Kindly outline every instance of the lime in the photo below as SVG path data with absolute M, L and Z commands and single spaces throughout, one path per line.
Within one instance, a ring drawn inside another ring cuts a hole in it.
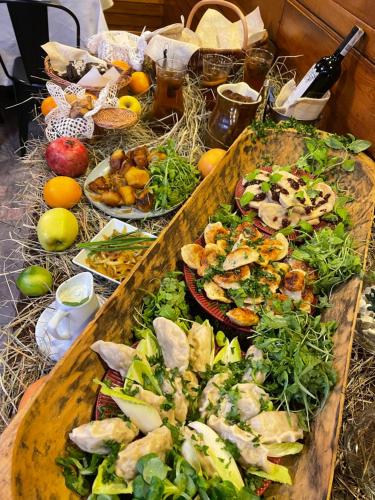
M 21 272 L 17 278 L 16 283 L 18 288 L 25 296 L 36 297 L 41 296 L 47 293 L 51 290 L 53 283 L 53 278 L 51 273 L 47 270 L 39 266 L 34 265 L 25 269 Z

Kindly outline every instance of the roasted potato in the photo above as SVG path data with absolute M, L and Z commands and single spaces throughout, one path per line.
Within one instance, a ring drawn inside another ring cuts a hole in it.
M 136 195 L 133 187 L 129 186 L 124 186 L 119 188 L 119 192 L 123 200 L 125 205 L 134 205 L 136 201 Z
M 113 151 L 110 157 L 110 173 L 115 172 L 121 169 L 123 163 L 126 158 L 126 156 L 123 150 L 121 149 L 115 149 L 117 150 Z
M 90 190 L 96 193 L 101 193 L 110 189 L 110 187 L 108 183 L 106 178 L 104 176 L 100 176 L 90 183 L 89 184 L 88 186 Z
M 148 151 L 147 147 L 143 146 L 135 148 L 132 152 L 132 158 L 135 164 L 139 167 L 144 168 L 148 166 Z
M 125 174 L 125 178 L 128 185 L 133 187 L 136 188 L 144 188 L 150 179 L 150 177 L 149 173 L 145 170 L 135 167 L 130 167 Z
M 141 193 L 137 194 L 136 199 L 136 208 L 144 212 L 148 212 L 152 209 L 154 201 L 153 197 L 149 190 L 148 189 L 144 189 Z
M 93 200 L 94 199 L 109 206 L 119 206 L 124 204 L 123 201 L 122 196 L 118 193 L 114 191 L 108 191 L 97 195 L 93 196 Z

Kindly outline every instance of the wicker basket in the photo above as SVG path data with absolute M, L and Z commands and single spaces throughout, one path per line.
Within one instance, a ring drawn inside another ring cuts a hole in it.
M 45 72 L 52 81 L 56 84 L 63 88 L 66 88 L 73 83 L 65 80 L 56 74 L 52 68 L 49 56 L 45 56 L 44 65 Z M 132 77 L 125 71 L 120 74 L 120 77 L 116 84 L 118 88 L 118 95 L 123 95 L 127 93 L 127 87 Z M 82 85 L 85 90 L 97 96 L 104 87 L 93 87 Z
M 190 68 L 195 72 L 200 73 L 202 68 L 202 58 L 203 54 L 218 54 L 227 56 L 234 60 L 243 60 L 245 56 L 245 51 L 252 46 L 262 46 L 268 42 L 268 35 L 266 32 L 263 38 L 254 44 L 248 45 L 248 25 L 245 16 L 239 8 L 231 2 L 224 0 L 201 0 L 192 9 L 187 20 L 186 28 L 191 29 L 191 25 L 196 12 L 202 7 L 208 5 L 212 5 L 225 7 L 235 12 L 238 16 L 243 26 L 243 33 L 244 37 L 242 47 L 241 49 L 229 49 L 207 48 L 200 48 L 192 57 L 189 64 Z

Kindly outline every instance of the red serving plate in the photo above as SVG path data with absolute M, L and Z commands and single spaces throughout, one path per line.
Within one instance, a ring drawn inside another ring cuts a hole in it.
M 119 408 L 110 396 L 107 396 L 99 392 L 96 400 L 95 409 L 95 420 L 112 417 L 123 414 Z M 103 381 L 110 381 L 114 386 L 118 386 L 122 387 L 124 383 L 123 379 L 119 372 L 111 369 L 108 369 L 103 378 Z M 264 494 L 271 484 L 273 482 L 269 480 L 264 480 L 263 486 L 262 486 L 256 491 L 256 495 L 260 496 Z M 271 462 L 279 464 L 281 460 L 280 458 L 274 458 L 268 457 Z
M 207 298 L 205 294 L 198 291 L 196 285 L 196 281 L 198 278 L 195 272 L 192 270 L 184 263 L 183 271 L 186 284 L 191 294 L 198 303 L 205 311 L 207 313 L 227 327 L 237 331 L 249 334 L 252 332 L 251 327 L 243 327 L 236 325 L 221 311 L 220 306 L 222 303 Z M 202 236 L 194 242 L 204 247 L 204 237 Z M 236 307 L 234 303 L 232 307 Z
M 208 299 L 205 294 L 198 291 L 196 285 L 197 276 L 185 263 L 183 269 L 185 281 L 189 290 L 191 294 L 201 307 L 211 316 L 222 323 L 224 325 L 234 330 L 250 334 L 253 330 L 249 327 L 243 327 L 236 325 L 223 313 L 219 307 L 222 303 Z M 236 307 L 234 303 L 232 307 Z
M 239 210 L 243 215 L 247 215 L 251 213 L 255 214 L 253 221 L 254 225 L 260 230 L 268 235 L 272 235 L 280 231 L 271 228 L 265 225 L 262 221 L 257 215 L 258 212 L 256 208 L 251 207 L 247 209 L 243 208 L 240 203 L 240 199 L 244 193 L 245 189 L 244 185 L 242 183 L 243 178 L 241 178 L 236 185 L 235 192 L 235 199 L 236 205 Z M 292 173 L 298 177 L 307 176 L 313 178 L 310 174 L 297 169 L 292 169 Z M 290 240 L 294 240 L 298 237 L 299 233 L 295 230 L 290 234 L 286 236 Z M 314 229 L 320 229 L 328 225 L 325 221 L 321 221 L 320 223 L 314 226 Z M 272 172 L 272 167 L 261 167 L 260 171 L 261 170 L 268 172 Z

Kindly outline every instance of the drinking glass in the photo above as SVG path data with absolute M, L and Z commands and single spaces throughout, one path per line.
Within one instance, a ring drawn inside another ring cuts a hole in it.
M 217 54 L 203 54 L 203 73 L 201 79 L 201 85 L 204 87 L 216 87 L 226 82 L 233 65 L 232 60 L 228 57 Z
M 155 96 L 154 94 L 153 114 L 155 118 L 162 119 L 171 116 L 175 112 L 180 119 L 184 112 L 183 87 L 186 71 L 186 65 L 176 58 L 164 58 L 156 61 L 156 78 L 157 82 Z
M 267 74 L 272 65 L 273 59 L 273 54 L 265 49 L 257 48 L 253 48 L 246 51 L 245 55 L 244 68 L 244 81 L 253 89 L 259 92 L 261 89 L 265 80 Z

